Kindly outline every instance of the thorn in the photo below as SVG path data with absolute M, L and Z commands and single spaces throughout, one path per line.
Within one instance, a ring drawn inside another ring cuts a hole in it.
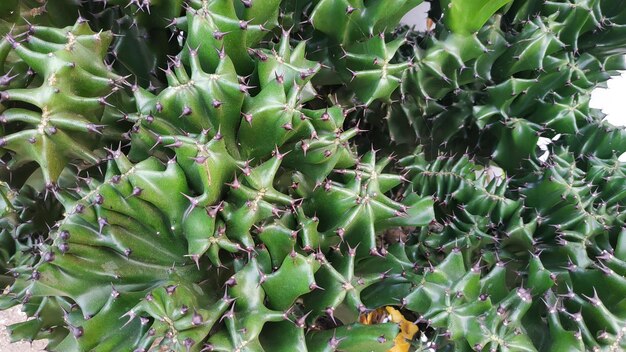
M 311 314 L 311 310 L 304 315 L 294 321 L 294 323 L 297 327 L 302 328 L 304 328 L 306 325 L 306 318 Z
M 318 283 L 314 282 L 309 285 L 309 290 L 312 291 L 319 289 L 320 290 L 325 290 L 325 289 L 318 285 L 316 284 Z
M 324 311 L 329 317 L 333 322 L 336 326 L 337 324 L 336 320 L 334 316 L 334 312 L 335 308 L 333 307 L 327 307 Z
M 186 350 L 186 352 L 190 352 L 191 348 L 195 343 L 195 342 L 192 338 L 188 337 L 183 341 L 183 345 L 185 346 Z
M 192 325 L 197 326 L 203 324 L 203 317 L 195 311 L 194 312 L 192 318 Z
M 339 339 L 336 338 L 336 330 L 334 330 L 332 338 L 330 339 L 328 343 L 330 347 L 334 350 L 337 350 L 341 341 L 345 339 L 347 337 L 343 337 Z
M 235 307 L 234 303 L 231 307 L 231 309 L 227 312 L 220 318 L 220 322 L 222 322 L 223 319 L 233 319 L 234 317 L 234 305 Z
M 165 288 L 167 294 L 171 296 L 172 295 L 174 294 L 177 288 L 177 285 L 170 285 Z
M 102 231 L 105 226 L 108 225 L 107 219 L 102 217 L 99 217 L 97 221 L 99 226 L 99 235 L 102 235 Z

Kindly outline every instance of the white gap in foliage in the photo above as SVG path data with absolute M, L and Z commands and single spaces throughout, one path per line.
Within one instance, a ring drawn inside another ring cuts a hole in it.
M 594 90 L 590 104 L 591 107 L 601 109 L 608 116 L 604 119 L 611 124 L 619 127 L 626 126 L 626 110 L 624 105 L 626 96 L 626 71 L 621 71 L 621 75 L 611 78 L 608 82 L 608 88 L 599 88 Z M 619 162 L 626 162 L 626 152 L 619 156 Z
M 430 3 L 425 2 L 416 7 L 405 15 L 402 19 L 401 23 L 411 26 L 415 26 L 415 30 L 424 31 L 427 29 L 427 13 L 430 8 Z
M 593 91 L 590 106 L 593 108 L 601 109 L 607 116 L 605 120 L 615 126 L 626 126 L 626 113 L 624 106 L 626 95 L 626 71 L 621 71 L 621 75 L 613 77 L 607 83 L 609 88 L 598 88 Z
M 553 141 L 557 141 L 561 136 L 561 134 L 557 134 L 556 136 L 551 139 L 544 137 L 539 137 L 537 144 L 539 148 L 543 153 L 538 159 L 543 162 L 545 162 L 548 158 L 550 154 L 550 151 L 548 147 Z

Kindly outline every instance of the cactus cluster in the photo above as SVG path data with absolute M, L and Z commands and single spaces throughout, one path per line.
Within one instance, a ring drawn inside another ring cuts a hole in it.
M 8 327 L 14 340 L 46 339 L 50 351 L 420 351 L 618 351 L 626 349 L 626 223 L 626 167 L 618 157 L 626 151 L 626 130 L 610 125 L 599 110 L 589 108 L 590 93 L 626 65 L 626 2 L 622 0 L 503 1 L 429 0 L 432 28 L 423 33 L 399 24 L 402 17 L 423 1 L 285 0 L 69 0 L 49 1 L 13 0 L 0 3 L 0 253 L 1 310 L 21 304 L 29 319 Z M 549 139 L 545 155 L 539 155 L 538 139 Z

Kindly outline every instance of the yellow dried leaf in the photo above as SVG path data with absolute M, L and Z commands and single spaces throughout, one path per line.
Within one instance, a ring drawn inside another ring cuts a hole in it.
M 377 309 L 369 313 L 360 316 L 359 321 L 363 324 L 369 325 L 381 323 L 386 321 L 393 322 L 399 325 L 400 329 L 400 333 L 394 338 L 394 346 L 387 352 L 408 352 L 411 345 L 410 342 L 418 331 L 417 325 L 405 318 L 400 311 L 390 306 L 385 306 L 387 307 Z

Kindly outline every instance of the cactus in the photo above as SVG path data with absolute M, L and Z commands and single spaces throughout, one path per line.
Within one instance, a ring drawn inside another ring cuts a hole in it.
M 624 67 L 624 3 L 619 0 L 521 1 L 430 1 L 434 29 L 422 33 L 397 25 L 403 16 L 422 1 L 278 0 L 94 0 L 79 2 L 7 1 L 0 6 L 0 252 L 1 310 L 20 304 L 30 319 L 8 327 L 14 340 L 46 339 L 51 351 L 406 351 L 436 349 L 455 351 L 617 351 L 625 348 L 623 303 L 626 269 L 624 220 L 626 170 L 618 158 L 626 149 L 626 131 L 608 124 L 600 111 L 589 108 L 590 92 Z M 545 156 L 538 157 L 538 138 L 549 138 Z
M 12 155 L 6 167 L 13 171 L 32 161 L 38 164 L 48 185 L 53 186 L 63 170 L 69 163 L 76 163 L 80 168 L 100 163 L 103 156 L 98 149 L 106 139 L 115 139 L 119 133 L 113 128 L 104 128 L 114 124 L 119 115 L 114 106 L 109 100 L 122 97 L 116 94 L 124 80 L 107 69 L 104 59 L 112 38 L 111 33 L 94 33 L 83 20 L 79 20 L 75 26 L 62 29 L 32 26 L 18 37 L 11 33 L 7 34 L 5 40 L 13 47 L 13 51 L 37 74 L 40 81 L 23 88 L 4 89 L 2 93 L 3 112 L 1 121 L 5 131 L 0 139 L 1 150 Z M 15 130 L 14 125 L 22 123 L 28 125 L 28 129 Z M 36 107 L 35 111 L 20 106 L 26 104 Z
M 429 139 L 433 149 L 428 151 L 431 157 L 435 156 L 438 148 L 454 152 L 464 152 L 467 146 L 480 150 L 481 156 L 494 158 L 503 168 L 513 172 L 522 160 L 535 154 L 535 146 L 538 136 L 551 138 L 559 134 L 574 134 L 586 126 L 591 114 L 589 107 L 590 92 L 598 85 L 602 85 L 624 65 L 617 36 L 619 26 L 604 26 L 613 17 L 618 24 L 622 16 L 619 11 L 611 12 L 614 5 L 608 1 L 584 1 L 570 7 L 558 2 L 549 2 L 544 5 L 532 1 L 535 8 L 515 11 L 522 3 L 514 1 L 508 13 L 494 16 L 485 26 L 470 34 L 457 31 L 440 22 L 432 32 L 414 39 L 414 67 L 405 74 L 399 99 L 405 100 L 403 104 L 380 107 L 386 110 L 391 137 L 399 143 L 413 143 L 417 140 Z M 419 113 L 423 118 L 412 118 Z M 415 131 L 413 135 L 408 133 L 411 129 Z

